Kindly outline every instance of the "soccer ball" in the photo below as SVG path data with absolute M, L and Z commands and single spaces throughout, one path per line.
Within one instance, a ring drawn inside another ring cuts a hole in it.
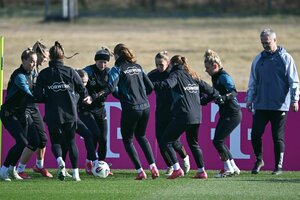
M 109 175 L 110 169 L 109 165 L 104 161 L 98 161 L 97 164 L 94 165 L 92 169 L 92 172 L 94 176 L 102 178 L 106 178 Z

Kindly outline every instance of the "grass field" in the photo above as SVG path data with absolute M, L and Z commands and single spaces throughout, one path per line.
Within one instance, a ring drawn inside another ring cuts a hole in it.
M 81 173 L 82 182 L 75 182 L 69 179 L 62 182 L 55 178 L 50 180 L 41 177 L 37 174 L 29 172 L 33 179 L 24 181 L 0 182 L 0 199 L 67 199 L 99 199 L 103 200 L 107 199 L 111 200 L 124 199 L 128 200 L 135 199 L 139 200 L 144 199 L 148 200 L 153 199 L 170 199 L 174 200 L 197 199 L 220 199 L 224 200 L 231 199 L 244 200 L 251 199 L 260 200 L 264 199 L 277 200 L 281 199 L 293 200 L 300 199 L 300 172 L 285 172 L 279 176 L 270 175 L 270 171 L 264 171 L 257 175 L 253 175 L 244 170 L 239 176 L 221 179 L 212 178 L 217 171 L 208 171 L 209 180 L 201 180 L 191 179 L 195 171 L 190 172 L 187 176 L 173 180 L 167 180 L 163 175 L 155 180 L 149 179 L 142 181 L 137 181 L 133 180 L 136 174 L 132 171 L 128 170 L 114 170 L 114 175 L 105 179 L 101 179 L 86 175 L 82 170 Z
M 282 44 L 292 55 L 300 68 L 300 51 L 299 47 L 300 35 L 300 16 L 276 16 L 262 17 L 258 16 L 256 17 L 224 17 L 214 18 L 210 17 L 194 18 L 95 18 L 81 18 L 74 23 L 58 22 L 42 23 L 42 17 L 4 17 L 0 19 L 0 25 L 1 35 L 5 36 L 5 47 L 4 88 L 6 88 L 7 81 L 13 70 L 20 65 L 20 56 L 22 51 L 36 41 L 42 38 L 45 44 L 50 47 L 56 39 L 61 42 L 65 49 L 67 55 L 71 55 L 76 52 L 80 54 L 69 60 L 65 60 L 66 64 L 76 68 L 80 68 L 93 63 L 94 53 L 103 45 L 113 48 L 117 43 L 121 42 L 126 44 L 133 49 L 137 56 L 138 61 L 144 68 L 147 73 L 154 68 L 154 57 L 156 53 L 163 50 L 167 50 L 171 56 L 175 54 L 180 54 L 186 56 L 194 70 L 198 72 L 203 79 L 210 82 L 209 76 L 204 72 L 203 59 L 204 51 L 209 48 L 216 50 L 220 55 L 222 59 L 224 67 L 232 76 L 235 81 L 238 90 L 246 90 L 248 82 L 250 67 L 252 60 L 262 49 L 259 38 L 259 34 L 262 29 L 266 27 L 271 27 L 277 32 L 278 44 Z M 114 61 L 108 64 L 112 66 Z

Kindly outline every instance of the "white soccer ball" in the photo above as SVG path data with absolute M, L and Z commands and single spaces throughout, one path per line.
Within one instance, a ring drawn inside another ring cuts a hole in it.
M 108 164 L 104 161 L 98 161 L 98 163 L 93 166 L 92 171 L 93 175 L 97 177 L 104 178 L 105 178 L 109 175 L 110 171 L 110 168 Z

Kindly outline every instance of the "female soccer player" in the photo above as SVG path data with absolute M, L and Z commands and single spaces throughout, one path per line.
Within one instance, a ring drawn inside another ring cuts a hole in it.
M 28 104 L 32 104 L 35 100 L 31 91 L 33 83 L 32 80 L 33 74 L 33 70 L 36 65 L 37 60 L 37 56 L 35 52 L 31 49 L 27 49 L 22 53 L 21 57 L 22 63 L 20 67 L 13 72 L 8 83 L 7 91 L 7 95 L 4 103 L 1 107 L 1 112 L 0 116 L 4 126 L 15 140 L 16 142 L 14 146 L 9 150 L 0 172 L 0 178 L 6 181 L 10 181 L 12 177 L 12 179 L 22 180 L 23 178 L 19 176 L 15 168 L 16 165 L 25 147 L 29 148 L 33 153 L 37 147 L 37 142 L 36 138 L 32 138 L 31 143 L 28 143 L 27 134 L 28 122 L 26 118 L 26 109 Z
M 237 167 L 229 150 L 224 141 L 238 125 L 241 121 L 242 115 L 241 110 L 236 97 L 237 95 L 237 91 L 234 83 L 231 77 L 228 73 L 224 71 L 222 65 L 221 60 L 217 53 L 212 50 L 207 50 L 204 55 L 204 60 L 205 70 L 212 78 L 212 83 L 214 88 L 219 91 L 225 104 L 219 105 L 219 111 L 220 117 L 217 124 L 213 141 L 213 143 L 219 154 L 221 159 L 224 163 L 224 168 L 215 176 L 220 178 L 233 175 L 234 174 L 239 174 L 240 172 L 239 168 Z
M 203 179 L 207 179 L 207 173 L 205 172 L 202 152 L 198 143 L 198 132 L 201 119 L 200 91 L 207 94 L 214 99 L 220 99 L 218 92 L 201 80 L 196 73 L 192 71 L 185 57 L 178 55 L 171 57 L 170 63 L 172 70 L 168 78 L 163 81 L 154 83 L 155 90 L 171 90 L 172 95 L 171 108 L 172 118 L 165 130 L 161 142 L 161 147 L 164 154 L 169 157 L 170 161 L 173 165 L 174 171 L 167 179 L 174 179 L 185 175 L 179 164 L 174 149 L 173 144 L 180 136 L 184 132 L 186 132 L 186 137 L 187 141 L 197 165 L 198 171 L 194 178 Z
M 144 153 L 149 164 L 153 180 L 159 176 L 159 172 L 156 165 L 151 147 L 146 137 L 146 129 L 149 117 L 150 107 L 147 95 L 151 93 L 153 89 L 153 85 L 145 73 L 140 65 L 136 63 L 135 55 L 133 53 L 125 44 L 119 44 L 114 47 L 115 65 L 110 71 L 109 74 L 108 86 L 104 91 L 100 92 L 100 96 L 107 96 L 109 93 L 114 92 L 121 102 L 122 111 L 121 116 L 121 132 L 125 148 L 131 160 L 134 164 L 138 174 L 135 180 L 142 180 L 148 178 L 142 167 L 136 150 L 133 143 L 133 135 L 136 138 Z
M 46 149 L 47 137 L 43 121 L 40 112 L 38 108 L 38 104 L 34 103 L 27 105 L 26 113 L 28 124 L 28 142 L 34 138 L 38 140 L 37 144 L 38 146 L 37 151 L 36 165 L 33 166 L 33 170 L 38 173 L 45 177 L 52 178 L 52 174 L 46 169 L 44 167 L 44 158 Z M 38 41 L 33 45 L 33 51 L 35 51 L 37 55 L 37 60 L 36 67 L 34 67 L 32 77 L 33 83 L 32 81 L 33 86 L 30 91 L 33 92 L 33 88 L 35 84 L 39 71 L 39 67 L 41 67 L 47 60 L 49 56 L 49 52 L 45 45 Z M 32 178 L 25 173 L 26 164 L 32 156 L 33 151 L 27 147 L 25 147 L 20 159 L 17 169 L 18 174 L 24 179 Z
M 169 102 L 172 100 L 171 91 L 165 90 L 161 90 L 157 89 L 156 91 L 156 113 L 155 111 L 156 138 L 160 148 L 162 157 L 167 165 L 167 169 L 165 175 L 171 175 L 174 170 L 172 164 L 163 152 L 160 146 L 164 131 L 171 120 L 172 119 L 171 110 Z M 168 55 L 167 51 L 163 51 L 156 54 L 155 59 L 156 68 L 147 74 L 149 78 L 152 82 L 162 81 L 168 78 L 172 68 L 169 64 L 170 61 Z M 180 141 L 181 140 L 176 140 L 173 145 L 174 150 L 178 153 L 183 160 L 182 167 L 185 174 L 190 170 L 190 165 L 189 158 L 184 147 Z
M 40 101 L 45 103 L 45 119 L 49 132 L 52 145 L 52 151 L 58 163 L 58 177 L 61 181 L 65 179 L 66 175 L 65 163 L 62 158 L 62 152 L 61 143 L 66 142 L 73 171 L 72 177 L 76 181 L 80 181 L 78 166 L 78 153 L 77 146 L 75 142 L 75 134 L 77 118 L 77 105 L 76 92 L 80 95 L 81 100 L 89 104 L 91 103 L 91 98 L 88 94 L 78 74 L 71 68 L 64 65 L 63 61 L 65 57 L 64 50 L 60 43 L 56 41 L 49 51 L 50 57 L 49 67 L 42 70 L 39 74 L 34 92 L 36 98 Z
M 90 105 L 83 104 L 79 104 L 79 116 L 83 123 L 89 128 L 93 135 L 94 147 L 95 145 L 96 149 L 98 144 L 97 154 L 98 152 L 98 160 L 105 160 L 107 152 L 107 120 L 105 106 L 105 98 L 98 97 L 98 93 L 102 90 L 107 87 L 108 75 L 109 70 L 110 70 L 107 66 L 109 61 L 112 54 L 110 50 L 106 47 L 102 47 L 94 56 L 95 64 L 87 66 L 83 70 L 87 73 L 88 77 L 88 81 L 86 87 L 89 93 L 93 99 L 93 103 Z M 89 160 L 87 160 L 86 165 L 86 174 L 92 174 L 92 162 Z

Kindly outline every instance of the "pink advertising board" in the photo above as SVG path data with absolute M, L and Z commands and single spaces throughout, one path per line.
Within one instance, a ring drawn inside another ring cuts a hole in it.
M 112 169 L 133 169 L 134 167 L 128 157 L 123 145 L 120 130 L 120 117 L 121 109 L 119 101 L 111 96 L 107 100 L 106 105 L 108 124 L 108 150 L 106 162 L 112 163 Z M 252 119 L 251 113 L 245 109 L 245 92 L 239 92 L 238 99 L 242 109 L 243 118 L 241 123 L 234 131 L 226 141 L 239 167 L 243 170 L 248 170 L 252 168 L 255 160 L 251 144 L 250 138 Z M 199 132 L 199 143 L 204 155 L 205 165 L 206 169 L 221 169 L 223 165 L 219 158 L 218 154 L 213 145 L 212 140 L 218 117 L 218 106 L 213 103 L 203 107 L 202 113 L 203 119 Z M 286 150 L 285 148 L 284 167 L 285 170 L 300 170 L 300 155 L 297 148 L 300 140 L 298 129 L 300 120 L 300 113 L 289 112 L 286 127 L 285 138 Z M 151 108 L 151 112 L 147 130 L 147 135 L 153 150 L 157 164 L 160 169 L 164 169 L 165 165 L 159 151 L 155 136 L 155 95 L 153 92 L 149 97 Z M 264 169 L 269 170 L 273 169 L 274 165 L 273 145 L 270 128 L 268 124 L 263 137 L 263 146 L 265 166 Z M 2 143 L 2 164 L 9 149 L 15 142 L 3 126 Z M 51 148 L 50 139 L 48 138 L 47 148 L 45 160 L 45 164 L 47 168 L 56 168 L 57 164 L 55 159 L 51 152 Z M 79 152 L 79 167 L 84 169 L 86 152 L 83 140 L 78 136 L 76 136 Z M 184 143 L 191 160 L 192 169 L 197 169 L 191 153 L 186 142 L 184 133 L 180 140 Z M 148 170 L 148 166 L 146 159 L 137 143 L 135 142 L 143 167 Z M 35 162 L 35 156 L 34 156 L 27 165 L 27 167 L 33 166 Z M 43 116 L 44 110 L 43 105 L 39 106 Z M 70 162 L 67 160 L 67 166 L 70 167 Z

